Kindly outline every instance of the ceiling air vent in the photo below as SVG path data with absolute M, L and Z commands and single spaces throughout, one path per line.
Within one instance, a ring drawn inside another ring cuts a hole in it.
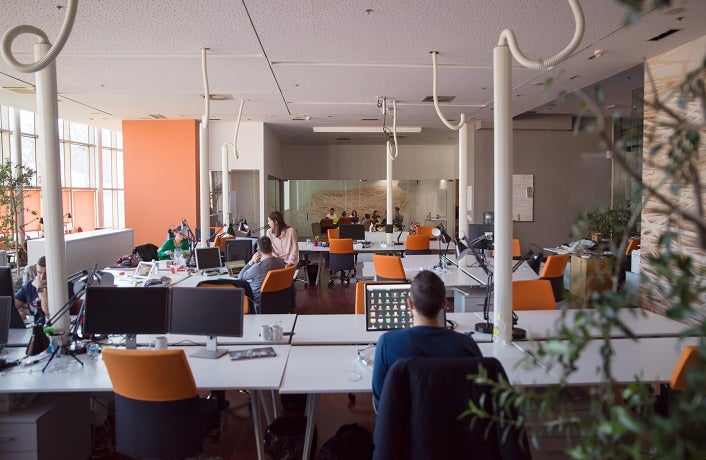
M 161 114 L 149 114 L 148 116 L 154 119 L 166 119 L 166 116 L 165 116 Z
M 33 88 L 21 87 L 3 87 L 3 89 L 14 92 L 18 94 L 27 95 L 32 95 L 36 93 L 35 89 Z
M 454 100 L 456 96 L 437 96 L 438 103 L 439 102 L 444 103 L 451 102 Z M 421 101 L 424 102 L 429 102 L 433 103 L 434 99 L 433 96 L 427 96 Z
M 355 139 L 355 136 L 347 136 L 343 137 L 336 137 L 335 140 L 339 142 L 347 141 L 351 141 Z
M 209 94 L 209 100 L 217 101 L 232 100 L 233 100 L 233 96 L 230 94 Z M 204 98 L 204 94 L 200 94 L 200 98 Z
M 361 121 L 380 121 L 379 118 L 362 118 Z
M 681 30 L 682 29 L 670 29 L 656 36 L 649 39 L 648 41 L 659 41 Z

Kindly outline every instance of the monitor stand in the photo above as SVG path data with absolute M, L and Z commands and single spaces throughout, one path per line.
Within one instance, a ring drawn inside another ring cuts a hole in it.
M 125 345 L 126 349 L 137 349 L 137 341 L 136 334 L 126 334 Z
M 207 340 L 205 348 L 200 348 L 193 352 L 190 356 L 198 358 L 216 359 L 225 354 L 229 350 L 225 349 L 217 349 L 217 338 L 213 336 L 209 336 Z

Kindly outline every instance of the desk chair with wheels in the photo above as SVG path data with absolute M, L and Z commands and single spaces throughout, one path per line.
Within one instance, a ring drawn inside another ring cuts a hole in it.
M 520 240 L 518 239 L 513 239 L 512 242 L 512 256 L 514 260 L 519 260 L 522 256 Z M 495 255 L 494 250 L 491 251 L 491 256 L 494 257 Z
M 339 229 L 337 228 L 329 228 L 327 231 L 327 235 L 328 241 L 331 241 L 333 239 L 339 239 Z
M 540 279 L 549 280 L 551 284 L 554 296 L 555 302 L 559 302 L 563 300 L 564 280 L 564 274 L 569 258 L 569 254 L 549 255 L 547 259 L 540 275 Z
M 507 423 L 485 419 L 478 419 L 471 425 L 471 417 L 459 418 L 471 401 L 489 413 L 507 420 L 516 420 L 518 416 L 511 409 L 501 415 L 498 401 L 499 395 L 492 394 L 490 385 L 481 385 L 466 377 L 470 374 L 478 374 L 481 367 L 486 370 L 489 379 L 495 381 L 508 379 L 500 363 L 496 358 L 404 358 L 397 361 L 386 374 L 375 423 L 373 459 L 489 459 L 509 459 L 518 460 L 531 459 L 530 447 L 525 433 Z M 443 397 L 430 397 L 430 395 L 443 395 Z
M 405 242 L 405 255 L 422 254 L 431 254 L 430 243 L 430 238 L 425 235 L 420 235 L 408 235 Z
M 352 218 L 347 216 L 345 217 L 340 217 L 338 221 L 338 225 L 339 227 L 342 225 L 350 225 L 352 222 Z
M 353 240 L 351 238 L 335 239 L 329 240 L 329 270 L 331 276 L 327 285 L 331 287 L 336 279 L 340 279 L 342 284 L 349 285 L 351 278 L 356 278 L 356 256 L 353 247 Z
M 375 271 L 375 280 L 380 281 L 399 281 L 404 282 L 407 280 L 403 265 L 400 257 L 394 256 L 389 256 L 377 254 L 373 254 L 372 258 Z
M 215 400 L 199 399 L 192 373 L 183 350 L 129 350 L 104 348 L 102 354 L 115 394 L 115 415 L 116 449 L 119 453 L 133 457 L 162 458 L 178 458 L 195 457 L 201 452 L 203 443 L 210 431 L 218 426 L 218 408 Z
M 433 238 L 432 231 L 435 227 L 433 226 L 418 226 L 417 229 L 416 234 L 418 235 L 422 235 L 427 236 L 430 238 Z
M 551 281 L 542 279 L 537 279 L 533 280 L 520 280 L 512 282 L 512 311 L 531 310 L 549 310 L 556 309 L 556 303 L 552 289 Z
M 270 270 L 267 274 L 261 287 L 260 311 L 257 313 L 266 314 L 271 314 L 294 313 L 296 306 L 293 302 L 291 289 L 293 283 L 296 266 L 292 265 L 281 269 Z

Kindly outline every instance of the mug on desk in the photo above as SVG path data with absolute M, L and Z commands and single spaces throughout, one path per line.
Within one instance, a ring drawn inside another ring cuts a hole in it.
M 150 342 L 149 347 L 152 350 L 163 350 L 167 349 L 168 345 L 167 337 L 165 336 L 158 336 Z

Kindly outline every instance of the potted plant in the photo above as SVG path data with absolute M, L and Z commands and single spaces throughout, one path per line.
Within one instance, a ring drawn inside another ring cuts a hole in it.
M 21 230 L 17 217 L 25 211 L 23 196 L 23 190 L 30 186 L 34 172 L 31 168 L 21 165 L 14 165 L 7 159 L 0 166 L 0 207 L 5 210 L 0 216 L 0 239 L 5 247 L 14 250 L 18 276 L 20 268 L 26 263 L 26 249 L 18 243 Z M 37 211 L 30 211 L 30 215 L 37 215 Z

